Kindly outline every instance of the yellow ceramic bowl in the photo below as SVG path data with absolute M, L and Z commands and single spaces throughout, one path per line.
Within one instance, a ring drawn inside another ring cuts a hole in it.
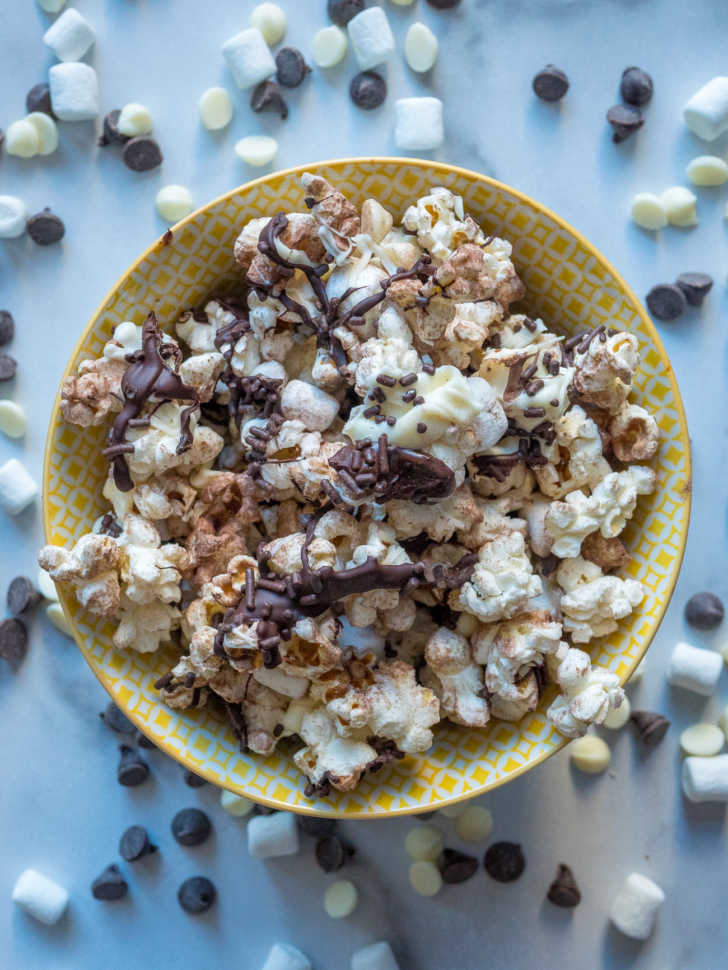
M 656 494 L 643 501 L 625 536 L 633 558 L 626 572 L 643 582 L 648 593 L 642 605 L 614 634 L 592 645 L 593 659 L 627 680 L 649 645 L 669 601 L 681 563 L 689 519 L 691 469 L 687 427 L 676 381 L 662 343 L 641 305 L 619 275 L 586 239 L 541 205 L 509 187 L 472 172 L 437 163 L 412 159 L 368 158 L 305 166 L 325 176 L 358 204 L 371 195 L 400 217 L 408 204 L 434 185 L 443 185 L 464 196 L 466 208 L 486 230 L 512 241 L 514 262 L 527 287 L 529 311 L 563 333 L 605 322 L 638 335 L 644 360 L 635 382 L 636 398 L 657 416 L 662 433 Z M 407 758 L 364 780 L 356 791 L 313 802 L 304 796 L 302 777 L 286 755 L 277 753 L 267 758 L 241 752 L 227 725 L 203 711 L 177 713 L 164 707 L 152 684 L 170 666 L 174 652 L 167 650 L 151 656 L 120 652 L 111 645 L 112 626 L 86 613 L 66 595 L 61 600 L 86 661 L 123 711 L 158 747 L 211 782 L 273 807 L 316 814 L 356 817 L 381 817 L 433 809 L 489 790 L 538 764 L 565 744 L 543 715 L 548 701 L 518 724 L 495 722 L 486 730 L 472 730 L 442 723 L 429 753 Z M 246 220 L 278 211 L 304 208 L 298 168 L 267 175 L 228 193 L 188 217 L 143 254 L 110 290 L 76 345 L 65 373 L 73 373 L 81 359 L 98 356 L 116 324 L 128 318 L 140 324 L 152 308 L 165 326 L 173 323 L 182 309 L 198 304 L 222 282 L 237 275 L 232 253 L 235 237 Z M 47 542 L 68 545 L 88 530 L 103 508 L 101 490 L 108 466 L 100 454 L 104 429 L 83 430 L 63 423 L 56 400 L 50 423 L 44 469 L 44 514 Z

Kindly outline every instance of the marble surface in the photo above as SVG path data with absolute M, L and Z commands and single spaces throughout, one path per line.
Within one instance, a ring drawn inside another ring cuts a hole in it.
M 243 823 L 222 813 L 213 789 L 188 790 L 177 765 L 152 751 L 152 781 L 135 790 L 116 785 L 117 740 L 97 717 L 106 697 L 75 648 L 39 615 L 32 621 L 30 654 L 16 673 L 0 664 L 3 775 L 0 790 L 0 963 L 9 970 L 153 967 L 157 970 L 224 965 L 258 970 L 273 940 L 290 940 L 308 952 L 316 970 L 346 970 L 352 949 L 379 938 L 391 939 L 403 970 L 463 970 L 568 966 L 644 970 L 715 970 L 726 963 L 727 830 L 721 806 L 687 806 L 677 784 L 679 729 L 697 719 L 716 716 L 728 693 L 725 674 L 718 697 L 704 703 L 665 686 L 664 669 L 672 644 L 683 636 L 706 645 L 721 639 L 686 632 L 681 611 L 689 594 L 705 587 L 726 596 L 726 392 L 726 188 L 700 191 L 698 228 L 663 231 L 657 240 L 632 226 L 626 215 L 631 194 L 682 182 L 686 161 L 707 149 L 681 125 L 680 108 L 697 86 L 725 70 L 725 6 L 715 0 L 466 0 L 457 12 L 441 15 L 419 0 L 416 7 L 386 6 L 401 50 L 407 25 L 417 18 L 431 25 L 441 40 L 441 61 L 424 81 L 409 73 L 399 53 L 386 73 L 391 93 L 385 108 L 367 115 L 349 105 L 346 88 L 355 69 L 350 59 L 291 93 L 289 122 L 252 115 L 245 96 L 235 92 L 236 116 L 228 131 L 212 136 L 199 127 L 195 105 L 205 86 L 230 83 L 219 50 L 221 42 L 246 24 L 252 0 L 78 0 L 99 39 L 88 59 L 98 68 L 104 110 L 138 99 L 150 105 L 166 159 L 161 171 L 139 176 L 125 169 L 114 151 L 97 151 L 93 124 L 62 125 L 60 151 L 45 159 L 0 158 L 0 192 L 21 195 L 32 212 L 50 204 L 67 222 L 64 244 L 43 251 L 27 239 L 0 243 L 0 305 L 13 310 L 19 331 L 10 350 L 20 361 L 18 377 L 0 393 L 24 404 L 31 422 L 24 441 L 0 440 L 0 461 L 19 456 L 39 478 L 47 417 L 60 373 L 81 328 L 115 278 L 164 228 L 152 206 L 160 184 L 187 183 L 200 204 L 254 175 L 232 152 L 236 138 L 263 130 L 280 138 L 279 166 L 342 155 L 393 154 L 392 98 L 433 91 L 445 102 L 447 143 L 435 156 L 495 176 L 543 201 L 591 238 L 642 296 L 653 283 L 692 269 L 713 273 L 717 283 L 703 310 L 660 328 L 683 391 L 694 447 L 694 504 L 688 552 L 673 601 L 649 654 L 649 672 L 631 694 L 638 706 L 667 711 L 674 725 L 664 744 L 645 758 L 628 731 L 606 735 L 614 753 L 611 772 L 595 779 L 574 773 L 565 752 L 484 800 L 496 817 L 495 837 L 521 841 L 529 863 L 523 879 L 510 886 L 495 885 L 482 871 L 468 883 L 425 901 L 409 890 L 403 844 L 407 820 L 343 825 L 358 854 L 349 874 L 360 888 L 360 905 L 351 919 L 335 923 L 322 913 L 322 894 L 332 879 L 315 866 L 309 841 L 297 857 L 263 862 L 248 857 Z M 0 41 L 0 126 L 22 116 L 25 93 L 53 63 L 40 38 L 50 20 L 29 0 L 4 4 Z M 633 869 L 653 877 L 667 893 L 657 932 L 646 945 L 634 945 L 606 927 L 606 910 L 622 879 Z M 629 143 L 613 146 L 604 121 L 623 68 L 634 62 L 651 71 L 657 88 L 643 131 Z M 147 825 L 161 852 L 126 868 L 131 888 L 127 901 L 105 905 L 90 898 L 89 882 L 116 855 L 119 834 L 133 822 Z M 34 866 L 69 887 L 72 901 L 67 917 L 53 929 L 38 925 L 10 904 L 10 889 L 22 868 Z M 14 519 L 0 516 L 0 589 L 18 572 L 34 573 L 34 554 L 43 540 L 38 507 Z M 198 804 L 211 813 L 215 835 L 203 848 L 183 849 L 172 840 L 168 822 L 180 807 Z M 174 896 L 183 877 L 207 873 L 219 887 L 219 903 L 201 919 L 183 915 Z M 288 2 L 288 42 L 308 51 L 313 31 L 326 23 L 323 0 Z M 560 860 L 572 864 L 583 891 L 583 904 L 571 914 L 544 903 L 545 891 Z M 530 92 L 530 76 L 550 60 L 568 72 L 573 86 L 560 108 L 539 103 Z M 449 819 L 439 820 L 450 844 L 458 846 Z M 708 150 L 726 153 L 725 136 Z

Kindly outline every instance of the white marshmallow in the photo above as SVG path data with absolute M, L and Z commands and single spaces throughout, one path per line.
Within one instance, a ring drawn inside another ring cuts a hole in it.
M 265 2 L 256 6 L 250 14 L 250 26 L 259 29 L 268 45 L 273 46 L 280 42 L 286 32 L 287 20 L 286 15 L 282 8 L 273 2 Z
M 37 0 L 39 7 L 47 13 L 58 13 L 63 7 L 65 3 L 65 0 Z
M 49 71 L 49 83 L 52 109 L 60 121 L 80 121 L 94 119 L 99 113 L 100 109 L 98 79 L 95 70 L 85 63 L 71 62 L 52 66 Z
M 278 149 L 278 142 L 273 137 L 262 135 L 255 135 L 242 138 L 235 143 L 235 152 L 245 163 L 257 167 L 265 166 L 273 160 Z
M 255 27 L 251 27 L 233 36 L 223 44 L 222 51 L 230 69 L 235 82 L 239 88 L 244 89 L 250 88 L 271 76 L 276 70 L 275 61 L 260 30 Z
M 339 919 L 347 917 L 355 910 L 358 900 L 358 891 L 355 885 L 349 880 L 341 879 L 331 884 L 327 889 L 324 895 L 324 910 L 331 919 Z
M 332 67 L 341 61 L 345 55 L 347 48 L 347 37 L 344 31 L 337 26 L 332 25 L 318 31 L 314 36 L 312 42 L 312 57 L 317 66 L 324 68 Z
M 44 43 L 53 51 L 60 61 L 67 62 L 79 61 L 94 43 L 95 39 L 95 34 L 92 28 L 82 15 L 74 8 L 69 8 L 48 28 L 43 37 Z
M 51 925 L 59 921 L 67 906 L 69 897 L 66 889 L 47 877 L 32 869 L 27 869 L 19 877 L 12 891 L 12 898 L 15 903 L 36 919 L 45 924 Z
M 699 186 L 715 186 L 724 184 L 728 179 L 728 163 L 718 156 L 702 155 L 692 159 L 686 169 L 687 176 L 693 183 Z
M 23 158 L 30 158 L 38 153 L 40 146 L 40 140 L 36 129 L 33 124 L 26 119 L 22 119 L 11 123 L 6 131 L 5 142 L 6 152 L 10 155 Z
M 646 940 L 653 930 L 659 909 L 665 899 L 665 894 L 659 886 L 647 877 L 637 873 L 632 873 L 627 878 L 612 904 L 609 914 L 611 921 L 624 935 L 637 940 Z
M 728 754 L 724 754 L 713 757 L 687 757 L 683 763 L 681 779 L 683 792 L 691 802 L 728 802 Z
M 709 696 L 713 694 L 717 685 L 723 665 L 721 655 L 714 651 L 696 647 L 684 642 L 678 642 L 674 648 L 669 662 L 667 674 L 669 682 L 675 686 L 681 687 L 705 696 Z
M 155 206 L 160 216 L 169 223 L 175 223 L 190 213 L 194 207 L 193 197 L 189 189 L 184 186 L 175 184 L 162 187 L 155 198 Z
M 278 812 L 265 816 L 261 815 L 253 817 L 248 823 L 247 828 L 248 846 L 250 855 L 259 858 L 275 857 L 293 854 L 299 852 L 299 835 L 295 815 L 287 812 Z
M 28 215 L 27 207 L 20 198 L 8 195 L 0 195 L 0 238 L 16 238 L 25 232 Z
M 436 36 L 426 25 L 416 22 L 410 26 L 405 39 L 405 58 L 410 68 L 419 73 L 430 71 L 437 59 L 439 46 Z
M 22 437 L 25 433 L 27 425 L 26 415 L 22 407 L 15 402 L 6 399 L 0 400 L 0 431 L 13 439 Z
M 631 712 L 631 705 L 628 698 L 625 695 L 620 706 L 611 708 L 603 721 L 602 726 L 611 730 L 618 730 L 625 726 L 629 720 Z
M 55 583 L 52 579 L 47 571 L 40 567 L 38 569 L 36 586 L 43 597 L 52 602 L 58 602 L 59 597 Z
M 64 611 L 59 602 L 52 602 L 46 608 L 46 614 L 51 623 L 62 633 L 73 640 L 73 630 L 67 619 Z
M 284 943 L 275 943 L 271 949 L 261 970 L 311 970 L 311 964 L 308 958 L 302 952 L 292 945 Z
M 222 790 L 220 800 L 222 808 L 231 815 L 237 817 L 243 817 L 249 815 L 253 809 L 254 804 L 251 800 L 227 790 Z
M 688 189 L 681 186 L 674 186 L 664 191 L 661 196 L 661 200 L 668 221 L 672 226 L 687 227 L 697 224 L 696 203 L 698 198 Z
M 351 958 L 351 970 L 399 970 L 399 966 L 388 942 L 380 941 L 368 945 L 355 952 Z
M 443 143 L 444 137 L 442 103 L 439 99 L 432 97 L 399 98 L 395 103 L 395 142 L 399 149 L 422 151 L 437 148 Z
M 153 121 L 151 113 L 147 107 L 142 104 L 136 103 L 128 103 L 121 109 L 117 124 L 118 131 L 127 136 L 132 137 L 150 133 L 153 127 Z
M 684 110 L 684 120 L 688 127 L 699 137 L 708 141 L 713 141 L 724 131 L 728 128 L 728 77 L 718 76 L 708 82 L 694 94 L 688 102 Z
M 717 725 L 709 723 L 698 723 L 685 728 L 680 736 L 680 747 L 685 755 L 699 757 L 712 757 L 718 754 L 722 749 L 726 738 L 721 728 Z
M 349 21 L 347 28 L 352 48 L 358 64 L 361 70 L 368 70 L 385 62 L 395 50 L 395 41 L 385 12 L 382 7 L 374 6 L 363 10 Z
M 200 116 L 203 126 L 212 131 L 223 129 L 230 123 L 233 115 L 233 105 L 228 91 L 224 88 L 218 86 L 207 89 L 201 96 L 198 104 Z
M 16 458 L 7 461 L 0 469 L 0 505 L 9 513 L 13 515 L 18 514 L 35 500 L 38 494 L 38 486 L 23 465 Z
M 655 231 L 666 226 L 668 222 L 664 206 L 660 198 L 652 193 L 639 193 L 633 197 L 631 205 L 631 216 L 636 225 L 651 231 Z
M 38 140 L 38 147 L 37 152 L 41 155 L 48 155 L 52 153 L 57 149 L 59 141 L 58 130 L 54 120 L 47 114 L 43 112 L 32 112 L 26 117 L 25 121 L 34 127 Z

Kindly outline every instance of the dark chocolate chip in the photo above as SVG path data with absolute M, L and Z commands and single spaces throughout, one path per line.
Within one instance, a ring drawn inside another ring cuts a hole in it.
M 365 5 L 365 0 L 328 0 L 327 9 L 329 18 L 336 24 L 343 27 L 347 25 L 350 20 L 364 9 Z
M 653 82 L 651 76 L 643 70 L 637 67 L 628 67 L 623 72 L 620 84 L 620 92 L 623 99 L 626 103 L 635 106 L 643 106 L 651 100 L 653 92 Z
M 184 881 L 178 890 L 177 897 L 180 905 L 184 911 L 190 914 L 199 914 L 208 910 L 213 904 L 217 895 L 216 887 L 208 878 L 201 876 L 195 876 Z
M 335 819 L 316 817 L 318 816 L 298 816 L 298 825 L 301 831 L 310 836 L 320 839 L 333 834 L 337 827 L 337 823 Z
M 128 787 L 134 787 L 139 785 L 146 781 L 149 775 L 149 766 L 139 754 L 136 749 L 127 745 L 121 745 L 119 749 L 121 753 L 120 760 L 117 771 L 117 777 L 119 784 Z
M 701 306 L 705 297 L 711 289 L 714 281 L 708 274 L 697 272 L 687 272 L 679 275 L 676 280 L 676 284 L 683 292 L 689 305 L 694 306 Z
M 559 101 L 567 93 L 569 86 L 569 80 L 565 73 L 550 63 L 535 75 L 532 82 L 532 88 L 535 94 L 542 100 L 549 102 Z
M 418 813 L 416 816 L 416 820 L 420 821 L 424 821 L 432 819 L 436 815 L 435 811 L 430 812 Z
M 283 96 L 280 86 L 274 81 L 267 80 L 258 84 L 254 89 L 251 98 L 250 104 L 253 111 L 258 112 L 265 110 L 271 110 L 279 113 L 281 119 L 284 120 L 288 117 L 288 107 Z
M 10 355 L 3 353 L 0 356 L 0 381 L 6 381 L 12 379 L 15 375 L 17 371 L 17 361 Z
M 126 830 L 121 837 L 119 845 L 119 852 L 123 859 L 129 862 L 135 861 L 145 856 L 157 852 L 157 847 L 150 842 L 148 834 L 145 828 L 139 825 L 133 825 Z
M 427 0 L 430 6 L 438 10 L 447 10 L 452 9 L 458 6 L 461 0 Z
M 276 813 L 277 810 L 265 805 L 259 804 L 255 804 L 252 811 L 252 815 L 268 816 Z
M 160 148 L 155 139 L 147 135 L 133 137 L 125 144 L 122 154 L 123 163 L 134 172 L 146 172 L 156 168 L 163 162 L 163 156 Z
M 687 622 L 698 629 L 705 630 L 713 630 L 721 624 L 724 618 L 724 606 L 720 598 L 711 592 L 702 592 L 693 595 L 688 601 L 685 608 L 685 617 Z
M 29 90 L 26 96 L 26 109 L 28 113 L 41 112 L 46 114 L 55 119 L 56 117 L 52 109 L 49 85 L 46 83 L 38 83 Z
M 647 746 L 655 746 L 663 739 L 670 725 L 670 721 L 656 712 L 642 711 L 634 711 L 631 715 L 630 719 L 635 726 L 639 734 L 640 740 Z
M 644 123 L 644 118 L 640 109 L 629 105 L 614 105 L 607 112 L 607 120 L 613 129 L 613 141 L 617 143 L 624 141 L 638 130 Z
M 11 313 L 6 310 L 0 310 L 0 346 L 4 346 L 13 339 L 15 331 L 14 319 Z
M 685 311 L 687 307 L 687 299 L 682 289 L 674 284 L 658 284 L 649 291 L 646 297 L 647 306 L 651 314 L 656 318 L 663 321 L 671 321 L 680 317 Z
M 22 621 L 16 618 L 10 618 L 0 621 L 0 657 L 9 663 L 16 664 L 23 660 L 27 651 L 28 637 L 26 628 Z
M 525 859 L 519 844 L 505 841 L 495 843 L 489 847 L 485 854 L 484 861 L 484 866 L 488 874 L 494 879 L 500 882 L 507 883 L 517 880 L 522 874 L 525 868 Z
M 187 785 L 192 788 L 198 788 L 207 784 L 206 780 L 188 769 L 184 769 L 184 780 Z
M 131 140 L 130 136 L 126 135 L 119 131 L 118 126 L 119 117 L 121 113 L 119 109 L 114 109 L 104 117 L 102 133 L 98 140 L 99 147 L 104 147 L 108 145 L 124 145 Z
M 453 849 L 444 848 L 438 859 L 437 864 L 444 882 L 450 884 L 456 884 L 466 881 L 474 875 L 479 865 L 477 858 Z
M 133 740 L 136 745 L 142 748 L 149 749 L 154 749 L 155 747 L 154 743 L 145 736 L 142 732 L 137 729 L 135 731 Z
M 26 228 L 30 237 L 37 245 L 46 246 L 59 242 L 65 234 L 65 226 L 62 220 L 46 207 L 40 212 L 30 217 L 27 221 Z
M 111 864 L 92 882 L 91 891 L 94 898 L 105 901 L 113 901 L 118 900 L 126 896 L 128 892 L 128 885 L 121 872 L 116 864 Z
M 38 605 L 42 599 L 41 595 L 37 590 L 32 582 L 28 577 L 22 576 L 17 576 L 11 582 L 8 588 L 7 595 L 7 608 L 14 617 Z
M 315 847 L 315 857 L 320 867 L 326 872 L 333 872 L 342 868 L 350 856 L 354 854 L 354 850 L 335 835 L 328 835 L 318 840 Z
M 113 701 L 109 701 L 104 712 L 101 712 L 99 716 L 113 731 L 123 734 L 133 734 L 135 730 L 133 723 L 125 716 Z
M 554 904 L 563 908 L 572 908 L 578 905 L 581 900 L 581 894 L 570 868 L 564 864 L 559 864 L 556 877 L 548 888 L 547 899 Z
M 202 810 L 195 808 L 187 808 L 179 811 L 174 817 L 171 824 L 172 835 L 183 846 L 196 846 L 203 843 L 208 837 L 211 831 L 211 824 L 208 816 Z
M 365 110 L 372 110 L 378 107 L 384 102 L 387 92 L 386 82 L 382 76 L 374 71 L 363 71 L 352 77 L 349 90 L 352 101 L 359 107 Z
M 294 88 L 300 85 L 307 75 L 311 72 L 311 68 L 307 65 L 301 53 L 298 49 L 290 47 L 283 47 L 276 53 L 275 60 L 277 70 L 276 77 L 279 84 L 288 88 Z

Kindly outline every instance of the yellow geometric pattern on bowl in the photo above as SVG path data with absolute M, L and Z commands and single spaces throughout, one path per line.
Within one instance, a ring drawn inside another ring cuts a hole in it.
M 596 249 L 555 215 L 513 189 L 472 172 L 437 163 L 407 159 L 376 158 L 335 161 L 304 167 L 325 176 L 358 204 L 372 196 L 400 217 L 409 203 L 435 185 L 444 185 L 464 197 L 466 209 L 490 232 L 512 241 L 514 262 L 527 287 L 529 311 L 563 333 L 605 322 L 638 336 L 644 361 L 635 381 L 636 399 L 657 415 L 662 434 L 656 494 L 643 501 L 626 534 L 632 558 L 626 572 L 644 584 L 648 595 L 636 612 L 612 635 L 592 646 L 593 659 L 626 680 L 647 649 L 669 601 L 681 563 L 689 519 L 691 470 L 687 429 L 678 389 L 668 358 L 652 324 L 632 292 Z M 227 725 L 204 711 L 175 713 L 161 703 L 152 683 L 175 659 L 171 648 L 151 656 L 117 651 L 111 643 L 112 628 L 63 596 L 63 604 L 86 660 L 118 705 L 160 748 L 211 782 L 277 808 L 327 815 L 377 817 L 424 811 L 487 791 L 541 762 L 565 743 L 544 717 L 549 698 L 518 724 L 496 722 L 484 731 L 442 724 L 428 753 L 407 758 L 364 780 L 356 791 L 313 802 L 304 796 L 302 777 L 285 753 L 264 758 L 240 751 Z M 232 254 L 234 240 L 247 219 L 304 208 L 299 168 L 267 175 L 208 204 L 174 228 L 171 239 L 161 239 L 144 253 L 109 292 L 76 346 L 65 373 L 72 373 L 81 359 L 98 356 L 117 323 L 130 319 L 140 324 L 151 308 L 165 327 L 172 324 L 182 309 L 198 304 L 222 282 L 237 276 Z M 44 473 L 44 512 L 47 541 L 66 546 L 88 530 L 102 510 L 101 490 L 107 466 L 100 454 L 103 430 L 70 427 L 60 419 L 57 400 L 48 435 Z

